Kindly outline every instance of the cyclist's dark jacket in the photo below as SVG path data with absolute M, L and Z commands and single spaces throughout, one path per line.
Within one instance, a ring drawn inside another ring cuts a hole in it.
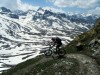
M 55 44 L 56 44 L 58 48 L 62 45 L 61 39 L 57 37 L 55 38 L 53 38 L 54 45 Z

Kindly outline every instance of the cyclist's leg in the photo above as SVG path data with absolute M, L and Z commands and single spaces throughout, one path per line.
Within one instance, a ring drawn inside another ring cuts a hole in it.
M 63 44 L 57 44 L 56 49 L 57 53 L 60 49 L 60 46 Z

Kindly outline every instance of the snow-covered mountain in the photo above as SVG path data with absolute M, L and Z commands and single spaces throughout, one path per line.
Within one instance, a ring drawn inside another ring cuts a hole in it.
M 29 24 L 31 29 L 32 27 L 38 31 L 40 31 L 40 33 L 42 32 L 48 35 L 53 35 L 57 34 L 62 35 L 62 32 L 64 32 L 64 34 L 68 36 L 71 35 L 75 36 L 75 35 L 85 31 L 92 27 L 94 25 L 95 21 L 97 18 L 97 16 L 96 15 L 92 15 L 86 14 L 88 15 L 82 14 L 75 14 L 55 13 L 51 11 L 42 9 L 43 8 L 39 8 L 37 11 L 31 10 L 26 11 L 28 12 L 23 12 L 19 14 L 18 15 L 22 16 L 20 17 L 22 21 L 25 21 L 26 25 L 28 25 L 29 27 Z
M 13 65 L 15 65 L 28 59 L 32 58 L 37 55 L 38 55 L 40 50 L 46 46 L 51 37 L 57 36 L 61 38 L 66 44 L 73 39 L 76 35 L 86 31 L 90 29 L 94 25 L 95 21 L 95 20 L 99 17 L 95 15 L 79 14 L 74 14 L 60 13 L 56 13 L 49 10 L 45 10 L 41 8 L 40 8 L 37 10 L 29 10 L 25 12 L 20 10 L 17 10 L 13 12 L 11 10 L 4 7 L 1 7 L 0 10 L 0 71 L 7 69 Z

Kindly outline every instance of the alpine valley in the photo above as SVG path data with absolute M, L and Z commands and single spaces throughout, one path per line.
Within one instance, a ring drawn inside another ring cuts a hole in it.
M 27 60 L 35 57 L 38 55 L 40 55 L 40 51 L 41 51 L 46 47 L 47 47 L 49 42 L 51 38 L 56 36 L 61 38 L 63 42 L 63 44 L 67 44 L 74 39 L 77 35 L 87 31 L 94 27 L 94 26 L 96 19 L 100 16 L 89 14 L 78 14 L 68 13 L 54 12 L 54 11 L 41 8 L 39 8 L 36 10 L 33 9 L 33 10 L 24 11 L 20 10 L 11 11 L 11 10 L 4 7 L 0 7 L 0 72 L 3 72 L 1 71 L 6 70 L 15 65 L 19 63 L 23 62 Z

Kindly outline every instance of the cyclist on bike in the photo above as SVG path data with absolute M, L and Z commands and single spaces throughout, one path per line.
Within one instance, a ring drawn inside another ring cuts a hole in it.
M 58 37 L 55 37 L 51 38 L 51 39 L 54 47 L 55 45 L 56 47 L 56 52 L 57 52 L 62 44 L 61 39 Z

